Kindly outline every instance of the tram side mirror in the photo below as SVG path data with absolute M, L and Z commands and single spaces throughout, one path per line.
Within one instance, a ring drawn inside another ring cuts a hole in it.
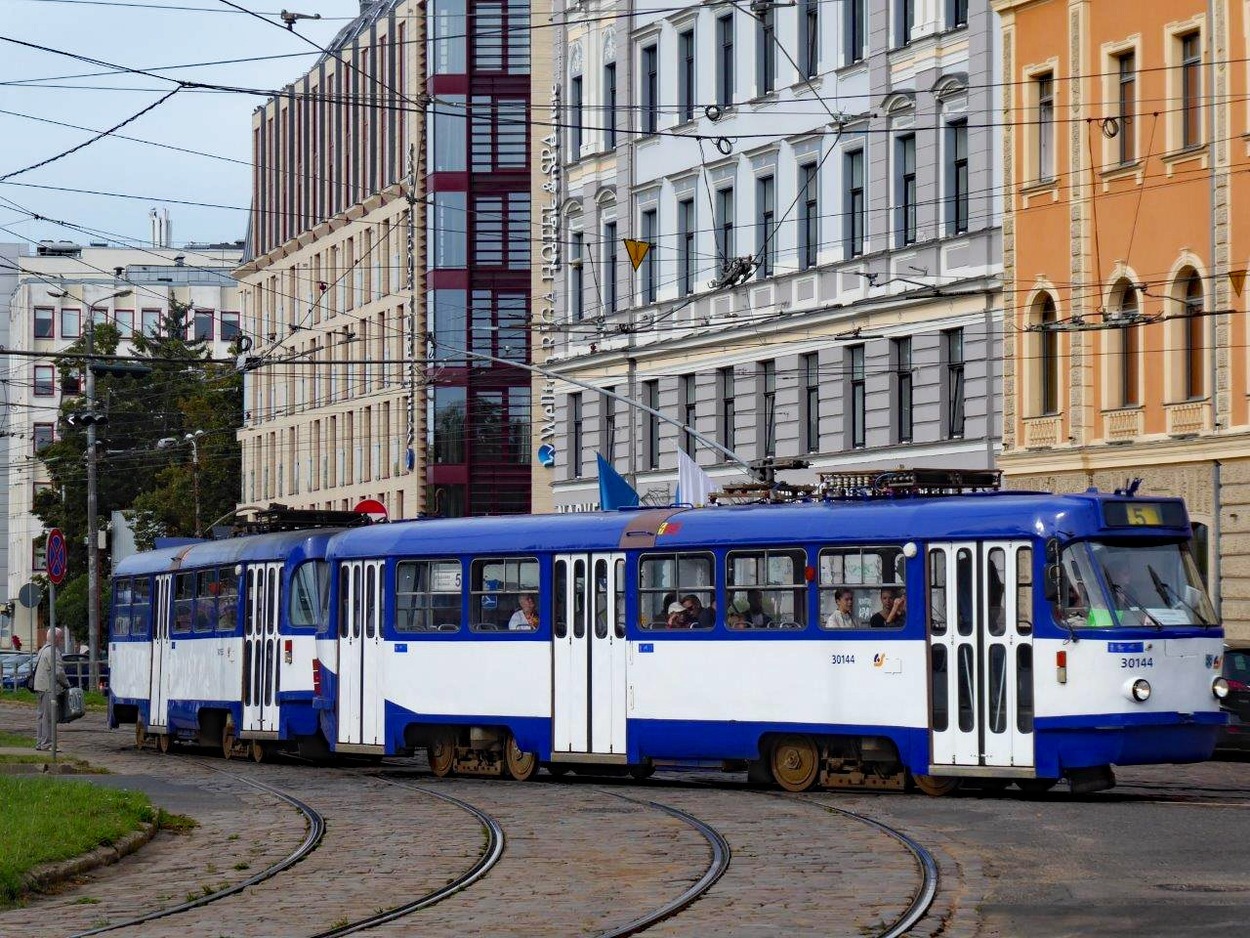
M 1060 594 L 1060 588 L 1061 570 L 1059 561 L 1060 557 L 1060 544 L 1057 538 L 1052 537 L 1046 542 L 1045 549 L 1046 563 L 1044 568 L 1043 585 L 1044 598 L 1049 602 L 1057 604 Z

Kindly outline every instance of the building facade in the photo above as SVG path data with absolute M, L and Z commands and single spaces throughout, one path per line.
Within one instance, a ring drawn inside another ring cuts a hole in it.
M 23 259 L 27 253 L 26 245 L 14 243 L 0 243 L 0 346 L 9 347 L 11 300 L 16 289 Z M 12 470 L 9 460 L 0 460 L 0 582 L 8 585 L 8 564 L 9 486 Z M 14 599 L 15 615 L 11 617 L 0 612 L 0 649 L 12 648 L 12 632 L 13 620 L 16 616 L 16 602 Z M 18 377 L 20 362 L 13 358 L 7 358 L 0 365 L 4 372 L 3 387 L 7 390 Z M 5 406 L 0 425 L 1 439 L 6 439 L 13 430 L 12 423 L 13 408 Z M 6 596 L 14 595 L 9 591 Z
M 997 109 L 997 32 L 986 2 L 855 0 L 738 6 L 641 7 L 594 0 L 554 9 L 566 27 L 558 32 L 553 69 L 563 86 L 559 229 L 543 228 L 544 252 L 559 256 L 554 320 L 547 328 L 555 368 L 579 384 L 554 383 L 555 503 L 559 509 L 590 508 L 597 502 L 596 451 L 634 482 L 644 500 L 667 502 L 675 496 L 676 453 L 683 448 L 720 482 L 747 481 L 742 467 L 682 429 L 689 426 L 745 461 L 802 456 L 812 467 L 786 477 L 804 483 L 820 471 L 922 464 L 974 468 L 994 465 L 999 435 L 995 402 L 1000 386 L 1000 160 L 986 116 Z M 621 243 L 626 238 L 651 245 L 635 270 Z M 660 411 L 665 420 L 599 393 L 601 387 Z
M 57 438 L 59 412 L 63 393 L 78 394 L 76 389 L 62 389 L 54 363 L 55 355 L 82 337 L 88 318 L 116 323 L 124 339 L 118 354 L 126 354 L 125 336 L 138 331 L 153 333 L 175 307 L 191 310 L 187 338 L 207 340 L 214 358 L 228 357 L 240 334 L 242 320 L 239 290 L 230 273 L 241 259 L 241 248 L 189 247 L 182 249 L 143 249 L 49 242 L 38 244 L 34 255 L 15 259 L 20 268 L 9 303 L 7 347 L 22 353 L 8 360 L 6 445 L 9 476 L 6 543 L 8 562 L 6 581 L 8 601 L 15 601 L 23 585 L 46 570 L 44 550 L 35 543 L 46 532 L 31 510 L 36 492 L 51 483 L 38 452 Z M 36 611 L 16 604 L 12 627 L 25 648 L 36 648 L 39 624 Z M 98 464 L 101 476 L 111 471 L 106 458 Z
M 1183 495 L 1195 524 L 1199 561 L 1231 634 L 1250 634 L 1250 415 L 1248 409 L 1246 292 L 1250 223 L 1233 211 L 1249 157 L 1242 138 L 1250 128 L 1247 100 L 1247 10 L 1239 2 L 1183 0 L 1160 4 L 1075 0 L 995 0 L 1003 30 L 1003 146 L 1006 154 L 1004 252 L 1009 329 L 1005 349 L 1003 469 L 1012 485 L 1061 491 L 1116 487 L 1140 476 L 1144 491 Z
M 530 503 L 530 377 L 507 361 L 528 362 L 529 258 L 529 223 L 529 6 L 518 2 L 440 0 L 428 11 L 413 0 L 372 0 L 334 40 L 316 66 L 253 115 L 255 172 L 249 261 L 237 273 L 246 288 L 246 312 L 257 336 L 247 376 L 247 412 L 240 436 L 244 452 L 244 503 L 347 509 L 364 499 L 377 499 L 394 519 L 426 512 L 447 516 L 524 511 Z

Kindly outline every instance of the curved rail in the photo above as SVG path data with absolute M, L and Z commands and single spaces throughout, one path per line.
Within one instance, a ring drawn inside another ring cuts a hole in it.
M 378 775 L 371 776 L 389 784 L 419 792 L 457 806 L 474 816 L 487 832 L 487 845 L 477 862 L 466 872 L 445 885 L 415 900 L 338 927 L 317 933 L 311 938 L 337 938 L 393 921 L 435 904 L 467 888 L 483 876 L 499 861 L 504 851 L 506 840 L 502 827 L 491 815 L 460 799 L 420 786 Z
M 236 894 L 284 871 L 303 859 L 319 845 L 325 833 L 325 821 L 321 814 L 301 800 L 268 784 L 197 761 L 188 760 L 202 767 L 238 780 L 270 794 L 290 804 L 303 814 L 307 822 L 307 831 L 301 844 L 285 858 L 243 881 L 220 890 L 177 905 L 72 935 L 70 938 L 84 938 L 140 924 L 203 907 L 217 901 Z
M 614 792 L 600 789 L 605 793 L 629 802 L 654 808 L 664 812 L 694 828 L 708 841 L 711 851 L 711 861 L 707 869 L 699 880 L 673 900 L 650 913 L 607 931 L 597 933 L 595 938 L 621 938 L 636 934 L 684 910 L 707 892 L 728 869 L 732 855 L 730 846 L 721 834 L 709 825 L 690 814 L 657 802 L 636 799 Z
M 939 874 L 936 861 L 930 852 L 910 836 L 880 821 L 865 815 L 813 799 L 770 792 L 771 796 L 816 806 L 856 820 L 876 828 L 901 843 L 912 855 L 921 871 L 922 882 L 908 907 L 891 925 L 877 934 L 877 938 L 897 938 L 904 935 L 926 915 L 936 896 L 939 879 Z

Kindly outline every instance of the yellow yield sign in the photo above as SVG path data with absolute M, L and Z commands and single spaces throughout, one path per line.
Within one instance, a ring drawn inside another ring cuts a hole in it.
M 631 239 L 622 239 L 626 248 L 632 264 L 633 270 L 637 271 L 652 246 L 651 242 Z

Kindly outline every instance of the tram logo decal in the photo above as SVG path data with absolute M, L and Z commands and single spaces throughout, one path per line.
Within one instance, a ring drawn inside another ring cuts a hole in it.
M 882 668 L 886 661 L 887 656 L 883 653 L 878 653 L 874 655 L 873 664 L 875 668 Z

